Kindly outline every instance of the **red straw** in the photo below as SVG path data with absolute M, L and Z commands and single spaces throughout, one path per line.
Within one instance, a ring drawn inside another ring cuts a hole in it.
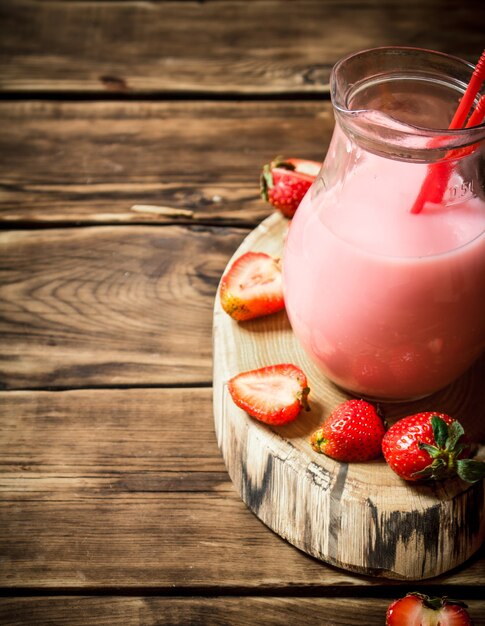
M 480 98 L 478 103 L 475 109 L 470 117 L 466 126 L 467 128 L 480 125 L 484 121 L 485 117 L 485 93 Z
M 446 190 L 453 167 L 452 159 L 462 158 L 472 153 L 476 149 L 476 145 L 472 145 L 465 148 L 449 151 L 446 156 L 447 160 L 434 165 L 434 169 L 427 176 L 420 192 L 422 194 L 423 204 L 427 200 L 434 203 L 440 203 Z M 481 96 L 475 109 L 471 115 L 466 125 L 467 128 L 480 125 L 485 119 L 485 94 Z
M 416 214 L 420 213 L 423 208 L 426 201 L 430 201 L 439 202 L 442 198 L 448 182 L 451 169 L 447 162 L 441 162 L 428 167 L 428 173 L 417 197 L 411 209 L 411 213 Z M 467 88 L 450 124 L 449 129 L 457 129 L 462 127 L 470 111 L 472 105 L 485 79 L 485 49 L 477 63 Z M 481 121 L 476 121 L 483 113 L 483 104 L 480 104 L 481 98 L 467 125 L 478 125 Z M 476 119 L 472 122 L 472 117 L 476 114 Z
M 462 128 L 465 121 L 485 78 L 485 49 L 477 63 L 467 88 L 464 95 L 450 124 L 449 129 L 455 129 Z
M 466 125 L 466 128 L 470 128 L 479 125 L 483 123 L 485 119 L 485 93 L 480 98 L 478 103 L 475 109 L 471 115 Z M 477 147 L 476 144 L 473 144 L 464 148 L 451 151 L 448 154 L 454 158 L 461 158 L 470 154 L 475 151 Z M 450 165 L 450 173 L 451 171 L 451 164 L 448 162 L 446 163 Z M 440 201 L 441 197 L 437 200 Z

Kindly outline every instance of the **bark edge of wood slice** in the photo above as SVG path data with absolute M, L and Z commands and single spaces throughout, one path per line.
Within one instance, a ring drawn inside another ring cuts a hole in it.
M 351 397 L 328 381 L 306 357 L 293 334 L 285 312 L 238 324 L 221 309 L 218 291 L 215 301 L 213 328 L 213 398 L 216 435 L 230 477 L 244 502 L 268 527 L 299 549 L 332 565 L 361 574 L 406 580 L 419 580 L 437 576 L 462 564 L 481 546 L 485 533 L 484 480 L 471 485 L 455 479 L 433 484 L 410 484 L 398 478 L 382 460 L 365 463 L 340 463 L 313 451 L 308 442 L 309 436 L 337 404 Z M 272 428 L 253 419 L 233 403 L 226 389 L 226 381 L 240 372 L 281 362 L 293 362 L 304 370 L 309 380 L 311 412 L 300 414 L 296 421 L 285 426 Z M 459 415 L 467 430 L 467 422 L 473 426 L 472 414 L 485 400 L 485 391 L 480 382 L 485 376 L 485 359 L 481 359 L 468 373 L 450 387 L 418 403 L 384 405 L 385 413 L 390 422 L 421 410 L 437 410 Z M 235 258 L 250 250 L 281 256 L 288 221 L 275 212 L 248 235 L 227 265 L 227 269 Z

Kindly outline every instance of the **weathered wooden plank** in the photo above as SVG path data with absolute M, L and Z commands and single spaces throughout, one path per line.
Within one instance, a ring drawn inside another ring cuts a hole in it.
M 355 50 L 384 45 L 409 45 L 434 49 L 477 60 L 483 46 L 483 2 L 472 0 L 462 3 L 451 0 L 409 0 L 404 3 L 400 0 L 305 0 L 297 2 L 270 0 L 256 2 L 226 1 L 190 2 L 135 2 L 99 3 L 22 0 L 3 0 L 0 13 L 2 62 L 0 66 L 1 90 L 17 92 L 37 90 L 42 92 L 71 91 L 77 92 L 166 93 L 202 92 L 244 94 L 318 93 L 328 90 L 330 68 L 340 57 Z
M 225 472 L 213 429 L 211 389 L 82 390 L 63 392 L 0 392 L 0 556 L 0 585 L 11 589 L 35 587 L 58 589 L 122 586 L 128 588 L 276 588 L 284 590 L 296 585 L 312 587 L 330 596 L 334 587 L 381 586 L 382 580 L 356 576 L 325 565 L 290 546 L 264 526 L 241 502 Z M 454 585 L 455 597 L 462 586 L 479 588 L 485 580 L 485 559 L 477 556 L 466 566 L 428 582 L 430 586 L 441 584 L 448 594 Z
M 278 154 L 322 160 L 333 129 L 333 119 L 330 102 L 248 102 L 241 106 L 237 103 L 180 102 L 166 103 L 135 102 L 111 103 L 0 102 L 0 221 L 13 225 L 19 222 L 49 223 L 54 222 L 88 223 L 155 222 L 254 224 L 267 216 L 271 208 L 259 198 L 259 176 L 262 165 Z M 162 207 L 148 210 L 139 205 Z
M 190 586 L 279 585 L 280 559 L 285 559 L 284 581 L 317 582 L 321 584 L 358 584 L 359 580 L 330 568 L 326 569 L 284 543 L 251 515 L 233 490 L 223 466 L 213 432 L 211 389 L 146 390 L 82 391 L 55 393 L 4 392 L 0 394 L 2 431 L 1 454 L 2 484 L 0 538 L 2 561 L 0 584 L 7 586 L 75 587 L 112 585 L 178 587 Z M 184 487 L 172 488 L 180 480 Z
M 71 626 L 101 625 L 119 623 L 128 626 L 160 626 L 164 625 L 179 626 L 210 624 L 214 626 L 252 626 L 256 623 L 271 626 L 286 626 L 290 623 L 297 624 L 317 624 L 321 626 L 383 626 L 390 599 L 318 598 L 242 597 L 196 598 L 154 597 L 138 597 L 122 598 L 110 596 L 100 597 L 64 597 L 8 598 L 0 601 L 0 620 L 7 620 L 10 626 L 22 626 L 29 624 L 64 626 L 67 622 Z M 468 600 L 467 604 L 475 626 L 485 626 L 485 600 Z
M 58 500 L 37 501 L 31 496 L 12 499 L 3 494 L 1 535 L 2 557 L 1 585 L 10 588 L 39 587 L 55 589 L 69 588 L 156 587 L 164 588 L 207 587 L 280 587 L 297 582 L 312 585 L 310 571 L 322 585 L 345 584 L 362 584 L 356 578 L 306 561 L 303 555 L 274 535 L 249 513 L 235 493 L 216 494 L 188 492 L 184 494 L 164 492 L 154 494 L 128 493 L 115 497 L 78 497 L 75 482 L 70 493 Z M 276 560 L 279 556 L 286 563 L 283 575 Z
M 168 226 L 164 228 L 142 226 L 121 226 L 55 230 L 5 232 L 0 234 L 0 383 L 2 388 L 30 388 L 66 386 L 141 385 L 211 382 L 212 357 L 211 334 L 212 304 L 219 278 L 228 259 L 247 231 L 220 228 Z
M 210 388 L 176 389 L 81 390 L 58 392 L 0 392 L 1 419 L 0 464 L 3 488 L 7 488 L 13 498 L 16 494 L 30 496 L 36 500 L 68 497 L 72 481 L 77 481 L 76 494 L 84 500 L 90 497 L 116 497 L 123 493 L 143 492 L 156 494 L 165 491 L 214 491 L 218 483 L 227 483 L 227 476 L 222 458 L 217 449 L 212 418 L 212 392 Z M 195 425 L 198 439 L 195 445 L 191 435 Z M 190 476 L 196 477 L 200 484 L 191 485 Z M 180 484 L 170 483 L 170 477 L 176 477 Z

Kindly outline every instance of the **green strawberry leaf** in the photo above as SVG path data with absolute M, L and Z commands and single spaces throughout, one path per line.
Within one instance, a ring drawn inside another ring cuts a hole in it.
M 441 454 L 441 451 L 438 447 L 427 444 L 420 442 L 418 442 L 418 447 L 419 449 L 427 451 L 431 458 L 436 458 L 437 456 Z
M 433 597 L 425 596 L 425 598 L 423 601 L 423 605 L 434 610 L 440 610 L 443 606 L 443 599 L 438 597 Z
M 274 185 L 273 178 L 270 167 L 266 164 L 263 170 L 263 176 L 268 189 L 272 189 Z
M 423 469 L 412 474 L 413 477 L 417 477 L 425 479 L 426 478 L 431 478 L 433 475 L 433 470 L 431 466 L 431 465 Z
M 456 445 L 453 451 L 453 456 L 454 458 L 458 458 L 463 451 L 468 448 L 469 448 L 469 445 L 461 443 L 457 444 L 459 445 Z
M 443 459 L 435 459 L 432 463 L 423 469 L 418 472 L 414 472 L 413 476 L 425 479 L 427 478 L 431 478 L 434 480 L 443 480 L 443 479 L 453 475 L 453 473 L 447 465 L 446 461 Z
M 448 429 L 448 436 L 445 443 L 445 447 L 450 451 L 454 451 L 460 438 L 464 435 L 464 430 L 462 426 L 458 421 L 453 421 L 450 425 Z
M 448 469 L 447 466 L 446 460 L 442 458 L 437 458 L 439 459 L 435 459 L 431 465 L 431 467 L 433 471 L 434 477 L 439 478 L 443 477 L 447 472 Z
M 414 473 L 413 476 L 424 478 L 432 478 L 436 480 L 439 480 L 447 476 L 447 470 L 446 463 L 442 458 L 436 459 L 428 466 L 422 470 Z
M 431 423 L 433 431 L 434 438 L 437 446 L 442 449 L 444 448 L 448 437 L 448 426 L 444 420 L 436 415 L 431 416 Z
M 277 156 L 273 161 L 271 165 L 272 167 L 277 168 L 281 168 L 286 169 L 290 171 L 295 171 L 296 168 L 294 164 L 287 161 L 281 156 Z
M 260 193 L 263 200 L 267 201 L 269 200 L 268 193 L 268 189 L 272 189 L 274 185 L 270 167 L 268 164 L 264 165 L 264 166 L 260 176 Z
M 465 459 L 463 460 L 457 460 L 457 473 L 460 478 L 465 481 L 471 483 L 476 482 L 485 477 L 485 462 L 480 461 L 476 460 Z
M 453 604 L 464 608 L 468 608 L 468 605 L 464 602 L 460 600 L 455 600 L 450 598 L 446 596 L 440 597 L 434 597 L 425 595 L 418 592 L 410 592 L 406 595 L 409 595 L 415 596 L 421 599 L 424 606 L 433 609 L 438 610 L 444 607 L 442 606 Z

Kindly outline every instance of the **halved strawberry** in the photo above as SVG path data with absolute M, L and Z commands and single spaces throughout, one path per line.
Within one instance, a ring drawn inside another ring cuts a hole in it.
M 220 290 L 220 298 L 223 309 L 235 320 L 242 321 L 274 313 L 284 308 L 284 302 L 282 284 L 282 276 L 280 260 L 276 259 L 265 253 L 249 252 L 237 258 L 222 278 Z
M 463 602 L 449 599 L 445 597 L 441 598 L 432 598 L 423 594 L 413 592 L 393 602 L 388 608 L 386 616 L 386 626 L 471 626 L 473 623 L 467 610 L 467 605 Z
M 285 159 L 277 157 L 269 164 L 264 165 L 260 178 L 261 194 L 262 198 L 270 203 L 287 217 L 292 218 L 305 194 L 315 179 L 321 167 L 321 163 L 302 159 Z
M 295 419 L 299 414 L 302 408 L 309 410 L 307 398 L 309 391 L 306 377 L 302 370 L 294 365 L 289 363 L 269 366 L 241 373 L 228 381 L 228 389 L 235 404 L 244 410 L 253 417 L 265 423 L 273 425 L 282 425 Z

